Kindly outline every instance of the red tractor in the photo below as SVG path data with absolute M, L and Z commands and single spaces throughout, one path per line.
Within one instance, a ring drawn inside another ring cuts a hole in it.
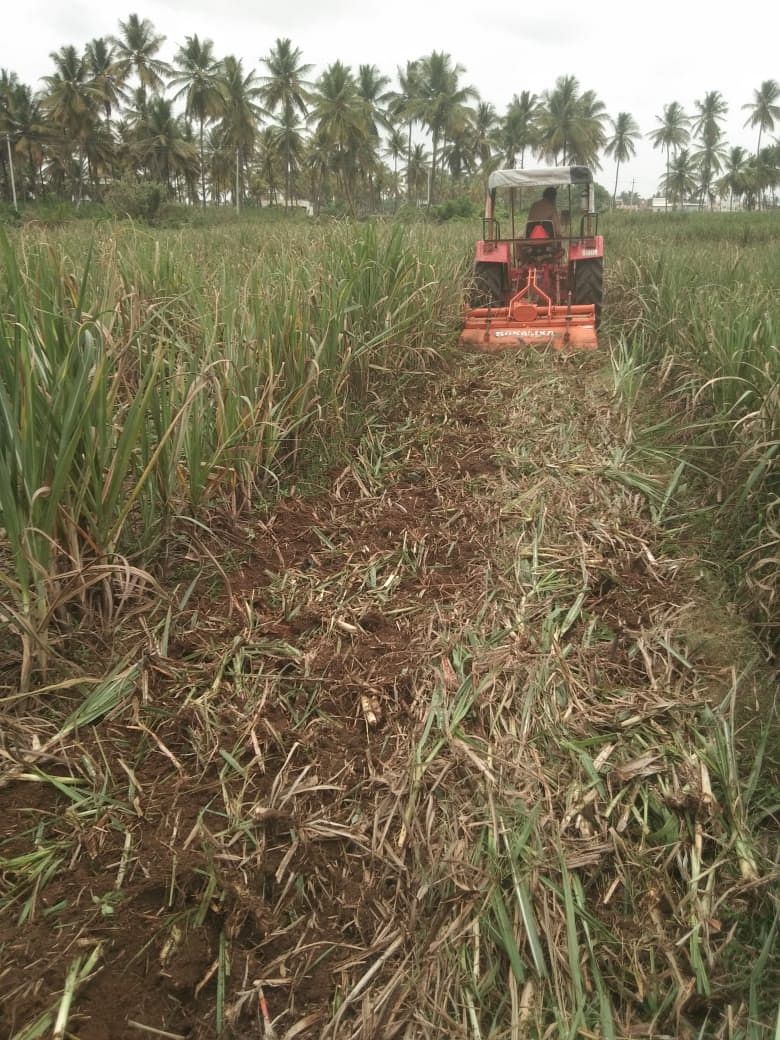
M 603 238 L 597 233 L 598 221 L 595 205 L 592 171 L 582 165 L 531 170 L 517 169 L 498 170 L 490 175 L 483 224 L 483 239 L 477 243 L 474 267 L 473 288 L 460 339 L 461 345 L 487 352 L 547 343 L 555 348 L 596 349 L 603 289 Z M 523 235 L 516 234 L 515 215 L 517 191 L 555 186 L 560 200 L 563 188 L 568 189 L 569 207 L 562 220 L 530 219 L 522 224 Z M 495 212 L 497 189 L 509 189 L 510 236 L 503 236 Z M 572 234 L 573 201 L 580 201 L 578 233 Z

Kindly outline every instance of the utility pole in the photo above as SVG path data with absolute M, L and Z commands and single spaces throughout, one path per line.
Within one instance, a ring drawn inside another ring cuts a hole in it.
M 12 151 L 11 148 L 10 135 L 6 132 L 6 141 L 8 156 L 13 205 L 15 211 L 17 208 L 17 201 Z

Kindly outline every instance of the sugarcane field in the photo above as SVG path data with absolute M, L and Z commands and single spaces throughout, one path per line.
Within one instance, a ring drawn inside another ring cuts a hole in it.
M 687 260 L 713 228 L 706 221 L 653 228 L 617 220 L 611 234 L 602 347 L 574 354 L 543 347 L 484 356 L 456 345 L 469 252 L 450 229 L 333 226 L 156 235 L 141 229 L 24 231 L 4 240 L 3 417 L 18 422 L 12 454 L 4 451 L 2 841 L 3 1016 L 11 1037 L 49 1036 L 69 985 L 68 1036 L 140 1036 L 135 1020 L 178 1036 L 264 1035 L 263 1007 L 279 1036 L 543 1036 L 550 1027 L 586 1035 L 763 1035 L 776 995 L 776 726 L 771 648 L 777 633 L 777 351 L 771 336 L 779 245 L 768 216 L 755 216 L 698 272 Z
M 315 79 L 287 39 L 278 40 L 256 85 L 235 57 L 210 66 L 189 36 L 167 73 L 156 58 L 151 24 L 132 15 L 110 42 L 117 97 L 96 76 L 100 39 L 88 44 L 80 80 L 64 46 L 40 96 L 3 69 L 0 78 L 0 673 L 0 1040 L 525 1040 L 778 1040 L 780 1036 L 780 731 L 777 700 L 780 639 L 780 208 L 778 200 L 780 85 L 767 79 L 745 110 L 759 146 L 726 164 L 725 141 L 681 174 L 681 152 L 707 143 L 727 109 L 718 91 L 690 117 L 667 106 L 650 138 L 665 175 L 661 202 L 617 193 L 639 131 L 632 119 L 610 121 L 599 98 L 562 77 L 533 104 L 533 136 L 506 143 L 523 99 L 479 139 L 479 97 L 447 53 L 407 63 L 408 97 L 421 97 L 441 58 L 453 108 L 470 128 L 474 161 L 456 157 L 458 121 L 388 92 L 376 106 L 375 142 L 399 138 L 387 162 L 349 151 L 367 107 L 342 139 L 336 99 L 387 86 L 336 61 Z M 68 129 L 64 85 L 82 83 L 91 130 Z M 231 136 L 230 91 L 242 85 L 253 123 L 250 137 Z M 198 108 L 188 93 L 199 60 L 223 104 Z M 565 92 L 574 90 L 581 137 L 552 123 Z M 285 119 L 299 113 L 307 151 L 284 150 Z M 167 80 L 190 120 L 163 150 L 176 115 L 160 84 Z M 298 62 L 300 98 L 277 87 Z M 599 159 L 616 164 L 614 192 Z

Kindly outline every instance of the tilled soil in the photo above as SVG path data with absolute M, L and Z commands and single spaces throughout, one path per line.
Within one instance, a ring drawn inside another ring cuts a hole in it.
M 117 678 L 96 718 L 57 738 L 67 715 L 93 688 L 85 684 L 8 715 L 0 792 L 0 848 L 3 889 L 0 1035 L 17 1038 L 49 1035 L 69 970 L 83 968 L 68 1017 L 68 1035 L 86 1040 L 152 1037 L 271 1036 L 264 1007 L 279 1037 L 541 1036 L 554 1020 L 552 1002 L 582 1036 L 600 1035 L 608 999 L 613 1036 L 684 1035 L 745 1012 L 723 941 L 732 923 L 759 913 L 769 877 L 759 847 L 747 865 L 725 850 L 724 799 L 697 735 L 705 712 L 725 698 L 751 638 L 713 592 L 713 579 L 693 553 L 683 554 L 653 513 L 653 486 L 642 491 L 627 431 L 599 359 L 535 357 L 465 361 L 356 446 L 352 461 L 330 474 L 326 492 L 289 495 L 258 517 L 214 518 L 211 532 L 170 563 L 159 593 L 136 602 L 108 641 Z M 691 882 L 691 848 L 714 879 L 703 911 L 708 986 L 684 944 L 703 886 Z M 528 834 L 528 851 L 508 852 L 516 834 Z M 708 632 L 697 631 L 697 611 L 706 605 Z

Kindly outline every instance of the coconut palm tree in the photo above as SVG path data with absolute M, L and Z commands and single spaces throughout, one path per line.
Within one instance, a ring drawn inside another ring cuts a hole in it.
M 566 75 L 557 78 L 553 91 L 544 91 L 537 119 L 539 134 L 539 145 L 542 153 L 557 164 L 560 156 L 563 166 L 567 163 L 576 131 L 579 109 L 579 83 L 575 76 Z
M 454 182 L 460 181 L 464 174 L 472 174 L 477 170 L 478 163 L 473 126 L 469 123 L 464 122 L 450 129 L 449 136 L 441 149 L 442 169 L 446 166 Z
M 473 116 L 473 147 L 480 166 L 484 170 L 489 170 L 493 162 L 493 148 L 498 142 L 499 119 L 494 105 L 490 102 L 480 101 L 476 106 Z
M 664 182 L 665 197 L 672 196 L 674 208 L 676 208 L 678 200 L 682 203 L 697 192 L 698 186 L 695 162 L 687 149 L 682 149 L 675 154 Z
M 391 93 L 388 109 L 389 117 L 396 122 L 403 122 L 407 124 L 407 193 L 411 200 L 411 190 L 409 178 L 409 168 L 412 157 L 412 136 L 413 126 L 415 122 L 420 92 L 420 61 L 406 62 L 405 70 L 398 67 L 397 72 L 400 89 Z
M 718 90 L 706 92 L 702 100 L 695 100 L 694 105 L 696 111 L 692 121 L 693 134 L 703 141 L 718 141 L 722 136 L 722 123 L 728 111 L 728 105 L 720 92 Z
M 278 38 L 268 55 L 263 60 L 269 75 L 260 78 L 261 85 L 259 96 L 268 111 L 279 115 L 276 142 L 285 167 L 285 209 L 288 205 L 292 194 L 291 182 L 293 173 L 300 163 L 304 152 L 304 140 L 300 130 L 300 117 L 306 118 L 310 84 L 305 78 L 314 66 L 301 62 L 302 51 L 293 45 L 289 38 Z
M 133 149 L 136 157 L 147 166 L 154 178 L 170 188 L 173 175 L 193 170 L 197 159 L 197 149 L 174 114 L 172 100 L 157 96 L 150 99 L 144 124 L 138 127 Z
M 371 124 L 371 136 L 378 140 L 380 126 L 388 130 L 391 125 L 385 106 L 392 100 L 393 94 L 385 89 L 390 83 L 390 78 L 380 73 L 379 69 L 374 65 L 363 64 L 358 67 L 358 73 L 356 80 L 358 94 L 365 101 L 369 108 Z
M 307 143 L 304 161 L 304 166 L 309 187 L 309 192 L 315 215 L 319 215 L 323 199 L 328 190 L 328 183 L 331 172 L 331 153 L 330 146 L 324 133 L 320 133 L 315 130 L 310 136 Z
M 742 146 L 733 146 L 726 155 L 723 166 L 724 173 L 717 183 L 717 187 L 721 194 L 729 193 L 729 209 L 732 210 L 734 197 L 740 198 L 746 191 L 748 187 L 748 153 Z
M 399 195 L 399 187 L 400 181 L 398 171 L 398 162 L 406 153 L 406 142 L 405 137 L 400 127 L 392 127 L 389 134 L 387 143 L 385 153 L 393 162 L 393 177 L 394 205 L 397 210 Z
M 501 132 L 501 140 L 505 163 L 511 168 L 515 168 L 518 152 L 520 156 L 520 168 L 524 168 L 525 151 L 536 146 L 538 139 L 537 119 L 540 109 L 539 100 L 536 94 L 526 90 L 514 95 L 508 106 L 503 121 Z
M 744 125 L 752 127 L 758 127 L 758 136 L 756 150 L 757 157 L 761 149 L 761 138 L 764 131 L 772 132 L 774 130 L 775 120 L 780 120 L 780 104 L 776 103 L 780 100 L 780 85 L 774 78 L 762 82 L 760 88 L 754 89 L 752 102 L 742 106 L 743 109 L 749 110 L 750 114 Z
M 110 38 L 110 42 L 115 46 L 117 68 L 123 82 L 127 82 L 131 75 L 135 74 L 142 88 L 156 93 L 161 90 L 170 72 L 169 66 L 156 56 L 165 40 L 163 35 L 157 34 L 152 23 L 147 19 L 140 19 L 137 14 L 130 14 L 126 22 L 119 21 L 119 35 Z
M 748 185 L 746 193 L 750 208 L 765 203 L 767 190 L 774 192 L 780 182 L 780 144 L 776 143 L 771 146 L 764 146 L 758 154 L 750 158 L 747 167 L 747 179 Z
M 180 129 L 182 142 L 189 146 L 189 155 L 180 159 L 175 159 L 172 172 L 175 189 L 180 198 L 186 198 L 190 204 L 197 205 L 200 201 L 200 190 L 203 186 L 201 174 L 200 149 L 191 120 L 184 116 L 180 116 L 177 121 Z
M 17 91 L 21 85 L 16 74 L 2 67 L 0 71 L 0 146 L 0 167 L 3 171 L 3 177 L 6 187 L 6 193 L 9 203 L 13 201 L 15 189 L 15 182 L 14 169 L 9 167 L 9 163 L 13 162 L 11 142 L 15 130 L 14 123 L 15 97 Z
M 385 150 L 385 154 L 393 161 L 393 170 L 394 174 L 398 175 L 398 162 L 406 153 L 406 140 L 401 128 L 396 126 L 391 128 L 389 134 Z
M 138 140 L 145 135 L 149 117 L 149 109 L 150 99 L 145 89 L 139 86 L 130 92 L 123 114 L 123 118 L 115 124 L 117 140 L 117 153 L 122 161 L 123 170 L 137 174 L 141 172 L 141 165 L 137 159 L 137 153 L 135 147 Z
M 698 169 L 700 196 L 700 205 L 703 206 L 705 198 L 709 199 L 710 207 L 714 206 L 715 197 L 714 184 L 714 178 L 720 173 L 727 156 L 726 149 L 720 141 L 709 138 L 692 154 L 692 159 Z
M 305 140 L 302 130 L 302 125 L 297 112 L 290 103 L 283 107 L 278 123 L 271 128 L 274 135 L 276 153 L 282 159 L 284 170 L 285 198 L 285 210 L 287 210 L 294 195 L 294 184 L 293 177 L 299 171 L 305 155 Z
M 273 126 L 268 126 L 261 129 L 258 135 L 256 147 L 256 169 L 263 191 L 267 196 L 270 204 L 277 205 L 279 190 L 282 186 L 284 179 L 284 165 L 279 151 L 278 142 L 279 127 Z
M 0 133 L 5 133 L 9 131 L 10 125 L 10 114 L 12 110 L 14 93 L 20 84 L 17 74 L 4 68 L 0 68 Z
M 84 155 L 86 160 L 94 198 L 100 200 L 102 196 L 102 183 L 114 177 L 117 164 L 117 153 L 116 142 L 112 128 L 107 122 L 96 120 L 93 130 L 85 142 Z
M 7 168 L 9 161 L 13 161 L 15 170 L 19 169 L 19 194 L 23 199 L 36 191 L 36 177 L 40 184 L 40 191 L 45 191 L 41 171 L 48 134 L 39 99 L 28 85 L 21 83 L 15 75 L 3 69 L 0 73 L 0 147 L 0 161 L 7 183 L 9 202 L 13 196 L 11 169 Z
M 301 50 L 293 45 L 289 38 L 278 38 L 267 56 L 261 59 L 269 74 L 260 78 L 260 87 L 259 96 L 267 110 L 274 112 L 289 106 L 298 111 L 302 116 L 306 116 L 310 84 L 305 78 L 313 66 L 300 61 L 302 54 Z
M 612 204 L 615 208 L 620 166 L 636 154 L 636 141 L 640 135 L 639 127 L 631 114 L 626 112 L 620 112 L 615 120 L 611 120 L 613 134 L 606 143 L 605 154 L 613 158 L 616 163 L 616 173 Z
M 649 136 L 654 148 L 665 148 L 667 157 L 665 182 L 670 184 L 670 158 L 672 150 L 676 156 L 679 148 L 687 144 L 690 138 L 689 127 L 690 120 L 678 102 L 674 101 L 664 106 L 663 115 L 655 118 L 661 125 L 650 132 Z M 668 209 L 668 197 L 665 204 Z
M 49 55 L 55 66 L 54 73 L 42 78 L 46 87 L 42 108 L 52 125 L 57 127 L 65 161 L 65 168 L 73 170 L 77 179 L 76 190 L 77 202 L 81 201 L 83 185 L 82 170 L 87 142 L 95 127 L 99 97 L 98 91 L 91 83 L 85 59 L 79 55 L 74 46 L 68 45 Z M 78 155 L 74 169 L 72 162 L 74 147 Z
M 219 125 L 214 125 L 206 132 L 205 155 L 209 174 L 208 181 L 211 197 L 216 204 L 220 205 L 224 199 L 226 201 L 232 179 L 235 172 L 235 163 L 234 158 L 225 147 L 223 128 Z
M 429 185 L 428 206 L 432 205 L 434 200 L 437 159 L 440 146 L 451 131 L 458 131 L 472 113 L 467 102 L 478 99 L 477 91 L 472 86 L 460 86 L 460 76 L 465 70 L 460 64 L 453 64 L 450 54 L 434 51 L 419 62 L 419 94 L 414 106 L 417 117 L 429 130 L 432 140 L 432 152 Z
M 725 155 L 722 145 L 722 129 L 721 124 L 728 110 L 728 106 L 719 91 L 708 91 L 701 101 L 695 101 L 696 114 L 693 119 L 692 130 L 700 146 L 693 156 L 694 161 L 699 165 L 700 176 L 701 202 L 708 195 L 712 206 L 714 200 L 712 189 L 713 177 L 720 171 Z
M 374 180 L 375 174 L 380 171 L 379 153 L 380 147 L 380 137 L 379 128 L 390 129 L 391 123 L 385 107 L 392 97 L 392 93 L 384 89 L 390 84 L 390 78 L 382 74 L 374 64 L 360 64 L 356 80 L 358 94 L 368 108 L 369 133 L 364 145 L 364 153 L 361 163 L 361 172 L 363 179 L 367 181 L 370 208 L 375 208 L 379 200 L 375 195 Z
M 604 124 L 608 118 L 604 104 L 591 89 L 583 92 L 577 100 L 577 112 L 569 150 L 568 162 L 581 164 L 600 170 L 599 153 L 606 143 Z
M 341 185 L 350 213 L 355 217 L 354 198 L 354 184 L 358 167 L 358 157 L 363 154 L 371 133 L 371 111 L 366 101 L 360 96 L 355 79 L 350 68 L 337 61 L 326 68 L 318 80 L 313 98 L 310 119 L 314 122 L 320 143 L 327 144 L 332 154 L 332 167 Z
M 116 59 L 113 45 L 104 37 L 97 37 L 86 45 L 84 56 L 89 78 L 104 111 L 106 127 L 110 124 L 112 110 L 118 106 L 123 97 L 123 88 L 121 72 Z
M 758 170 L 763 165 L 759 158 L 762 154 L 761 139 L 764 131 L 770 132 L 774 131 L 775 121 L 780 119 L 780 104 L 776 103 L 780 100 L 780 85 L 774 78 L 762 82 L 760 87 L 753 91 L 753 101 L 741 107 L 751 112 L 744 125 L 752 127 L 758 127 L 758 135 L 754 165 L 756 170 L 755 181 L 760 182 L 766 180 Z M 760 189 L 758 193 L 759 207 L 762 199 L 762 193 Z
M 414 146 L 407 174 L 410 179 L 409 184 L 409 199 L 419 200 L 419 193 L 418 186 L 425 181 L 430 169 L 430 155 L 426 150 L 423 144 L 418 144 Z
M 184 96 L 186 117 L 197 120 L 199 128 L 199 151 L 202 207 L 206 206 L 204 127 L 206 120 L 215 118 L 222 112 L 223 98 L 220 89 L 221 62 L 214 57 L 214 43 L 209 38 L 201 42 L 198 35 L 185 37 L 185 44 L 181 46 L 172 60 L 178 70 L 170 79 L 169 86 L 180 88 L 174 95 L 174 101 Z
M 47 131 L 41 110 L 40 102 L 27 84 L 19 84 L 14 101 L 12 128 L 13 156 L 21 159 L 26 183 L 22 185 L 21 197 L 36 193 L 36 178 L 43 193 L 44 188 L 41 172 L 45 151 Z
M 377 176 L 376 185 L 377 189 L 384 200 L 392 199 L 393 213 L 397 211 L 401 190 L 402 175 L 392 170 L 386 165 L 382 165 Z
M 605 107 L 593 90 L 586 90 L 581 95 L 576 77 L 567 75 L 558 78 L 553 90 L 544 93 L 535 121 L 538 129 L 538 141 L 540 152 L 557 164 L 560 160 L 563 165 L 577 163 L 599 168 L 598 154 L 606 140 L 604 125 L 607 117 Z
M 245 75 L 241 60 L 229 54 L 223 61 L 220 82 L 220 90 L 222 97 L 220 132 L 222 141 L 235 157 L 235 204 L 238 211 L 243 190 L 244 172 L 257 137 L 259 120 L 264 111 L 258 102 L 261 88 L 252 69 Z
M 139 86 L 129 92 L 125 107 L 123 111 L 123 122 L 131 129 L 143 124 L 147 121 L 150 99 L 144 88 Z
M 20 83 L 17 74 L 4 68 L 0 68 L 0 132 L 5 133 L 8 129 L 8 122 L 9 114 L 12 108 L 14 91 L 19 87 Z

